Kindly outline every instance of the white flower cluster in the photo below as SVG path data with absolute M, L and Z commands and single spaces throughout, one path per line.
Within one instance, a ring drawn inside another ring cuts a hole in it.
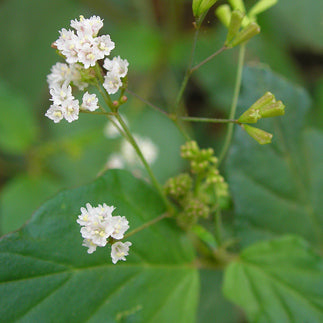
M 88 247 L 88 253 L 90 254 L 94 252 L 97 247 L 102 247 L 106 246 L 110 237 L 115 240 L 119 240 L 123 239 L 125 233 L 129 227 L 127 219 L 123 216 L 112 216 L 112 212 L 115 210 L 115 206 L 108 206 L 104 204 L 97 207 L 92 207 L 90 203 L 86 203 L 86 208 L 82 207 L 81 209 L 81 213 L 78 217 L 77 223 L 81 225 L 82 227 L 80 231 L 84 240 L 82 245 Z M 126 242 L 124 243 L 119 241 L 112 244 L 111 251 L 112 262 L 115 264 L 118 260 L 126 260 L 124 257 L 128 255 L 129 247 L 131 246 L 131 242 Z
M 65 58 L 67 63 L 57 63 L 52 67 L 51 72 L 47 78 L 53 103 L 47 111 L 45 115 L 56 123 L 60 122 L 63 118 L 70 122 L 78 119 L 80 109 L 92 111 L 99 109 L 97 95 L 86 92 L 83 97 L 83 101 L 80 107 L 79 102 L 72 94 L 71 84 L 82 91 L 90 85 L 86 81 L 90 74 L 87 70 L 91 67 L 95 66 L 97 61 L 103 59 L 114 49 L 115 45 L 111 40 L 109 35 L 97 36 L 104 23 L 100 17 L 96 16 L 86 19 L 81 15 L 79 20 L 72 20 L 70 25 L 76 31 L 63 29 L 59 32 L 60 36 L 53 44 Z M 105 60 L 103 66 L 107 71 L 104 80 L 103 86 L 109 94 L 113 94 L 117 92 L 122 85 L 122 79 L 127 75 L 129 63 L 118 56 L 111 60 L 107 58 Z

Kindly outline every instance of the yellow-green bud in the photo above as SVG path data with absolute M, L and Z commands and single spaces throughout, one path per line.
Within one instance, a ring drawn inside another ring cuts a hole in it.
M 271 138 L 272 140 L 273 135 L 258 128 L 256 128 L 245 124 L 240 126 L 254 139 L 261 145 L 271 143 Z
M 260 27 L 257 23 L 253 22 L 252 22 L 241 31 L 238 34 L 232 41 L 230 44 L 227 45 L 230 47 L 234 47 L 249 40 L 256 35 L 260 33 Z
M 283 101 L 278 101 L 271 104 L 268 104 L 260 108 L 260 113 L 262 118 L 263 117 L 265 118 L 270 117 L 281 116 L 285 114 L 285 105 L 281 102 Z
M 243 0 L 229 0 L 229 4 L 230 3 L 234 10 L 238 10 L 243 13 L 245 13 L 245 8 Z
M 250 108 L 246 111 L 239 117 L 238 122 L 243 123 L 255 123 L 262 117 L 259 109 L 254 109 Z
M 224 5 L 219 6 L 215 11 L 216 16 L 217 16 L 222 23 L 222 24 L 228 28 L 230 24 L 231 14 L 231 9 L 229 5 L 224 4 Z
M 192 179 L 189 174 L 185 173 L 184 173 L 172 178 L 170 178 L 166 183 L 164 187 L 165 191 L 166 194 L 172 196 L 175 200 L 179 200 L 186 196 L 191 189 L 193 185 L 193 183 Z
M 213 4 L 214 5 L 217 0 L 193 0 L 192 7 L 193 13 L 196 18 L 201 16 L 206 13 L 210 8 Z
M 243 16 L 243 14 L 238 10 L 234 10 L 231 15 L 230 23 L 229 25 L 228 32 L 226 40 L 225 45 L 228 45 L 238 33 L 242 22 Z
M 250 108 L 251 109 L 259 109 L 268 104 L 273 103 L 275 102 L 275 98 L 273 94 L 270 92 L 266 92 L 265 94 L 254 103 L 252 105 Z
M 277 3 L 278 0 L 260 0 L 251 8 L 248 14 L 249 17 L 252 18 L 265 11 Z

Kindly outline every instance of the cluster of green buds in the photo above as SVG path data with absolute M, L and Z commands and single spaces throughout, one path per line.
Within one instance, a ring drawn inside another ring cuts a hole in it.
M 221 5 L 216 9 L 215 13 L 221 22 L 228 28 L 228 32 L 225 44 L 226 48 L 231 48 L 246 42 L 259 33 L 260 33 L 260 28 L 256 21 L 256 16 L 260 13 L 268 9 L 275 4 L 278 0 L 259 0 L 246 14 L 246 9 L 242 0 L 229 0 L 230 5 L 226 4 Z
M 218 159 L 214 156 L 214 152 L 212 148 L 204 149 L 200 149 L 195 141 L 190 141 L 181 147 L 181 154 L 182 158 L 187 159 L 190 163 L 190 173 L 184 173 L 169 179 L 165 185 L 165 193 L 175 201 L 181 210 L 177 216 L 177 221 L 179 225 L 185 229 L 191 228 L 201 218 L 207 218 L 216 204 L 221 206 L 228 205 L 229 196 L 228 189 L 228 185 L 220 174 L 217 165 Z
M 245 124 L 246 123 L 256 123 L 259 119 L 272 117 L 281 116 L 285 114 L 285 105 L 280 101 L 276 101 L 274 95 L 270 92 L 266 92 L 262 97 L 257 100 L 254 104 L 239 117 L 238 122 L 242 124 L 243 129 L 253 138 L 261 144 L 265 144 L 270 143 L 273 135 L 262 130 Z

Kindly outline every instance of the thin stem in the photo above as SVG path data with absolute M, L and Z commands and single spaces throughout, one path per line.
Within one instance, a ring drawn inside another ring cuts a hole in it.
M 199 27 L 197 27 L 194 36 L 192 48 L 190 56 L 188 68 L 187 69 L 179 91 L 175 102 L 175 111 L 177 111 L 185 89 L 191 74 L 191 69 L 193 62 L 196 46 L 198 36 L 199 32 Z
M 133 230 L 124 236 L 124 239 L 126 239 L 131 236 L 139 232 L 156 223 L 168 217 L 170 217 L 170 215 L 169 213 L 165 213 L 152 220 L 145 223 L 139 227 Z
M 242 76 L 243 67 L 245 54 L 245 45 L 241 45 L 239 49 L 239 54 L 237 72 L 233 97 L 229 116 L 229 119 L 234 119 L 238 101 L 240 91 Z M 233 133 L 233 129 L 234 123 L 229 123 L 228 128 L 224 144 L 220 154 L 219 161 L 219 165 L 218 163 L 219 166 L 225 157 L 230 145 Z
M 141 161 L 146 169 L 151 179 L 153 184 L 157 190 L 159 194 L 170 211 L 174 209 L 165 195 L 163 190 L 161 186 L 157 180 L 150 167 L 139 147 L 134 138 L 123 119 L 122 118 L 118 112 L 116 112 L 115 115 L 116 118 L 119 122 L 124 132 L 125 132 L 130 143 L 132 145 Z
M 225 46 L 224 46 L 218 50 L 198 64 L 191 68 L 190 73 L 191 71 L 191 74 L 198 69 L 203 65 L 205 64 L 212 59 L 227 49 L 229 49 Z
M 200 122 L 217 123 L 235 123 L 239 124 L 240 123 L 236 120 L 226 119 L 206 118 L 194 117 L 180 117 L 181 120 L 189 122 Z
M 126 89 L 126 91 L 135 97 L 139 100 L 146 104 L 146 105 L 163 114 L 167 116 L 167 117 L 169 116 L 167 112 L 162 109 L 154 104 L 143 98 L 137 94 L 133 92 L 128 89 Z

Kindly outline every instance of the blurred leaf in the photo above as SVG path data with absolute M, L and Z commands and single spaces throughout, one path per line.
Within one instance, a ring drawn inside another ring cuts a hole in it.
M 304 48 L 308 47 L 322 53 L 323 49 L 322 34 L 322 23 L 323 1 L 309 0 L 305 1 L 301 0 L 285 0 L 283 1 L 279 1 L 277 5 L 272 8 L 268 13 L 272 21 L 272 24 L 276 26 L 276 32 L 281 33 L 286 42 L 287 42 L 295 47 L 299 47 Z
M 201 284 L 201 291 L 198 314 L 197 322 L 204 323 L 235 323 L 244 322 L 244 316 L 241 310 L 234 305 L 230 302 L 225 299 L 222 292 L 222 285 L 223 273 L 219 270 L 204 269 L 200 270 Z
M 1 222 L 0 226 L 2 235 L 4 234 L 17 229 L 23 225 L 30 217 L 33 212 L 47 199 L 59 190 L 59 186 L 56 181 L 45 177 L 34 177 L 26 175 L 20 175 L 10 180 L 2 189 L 0 199 L 0 212 L 1 216 L 0 220 Z
M 126 216 L 132 230 L 165 212 L 164 204 L 156 193 L 144 182 L 136 179 L 124 171 L 110 171 L 90 184 L 77 189 L 63 192 L 49 201 L 38 210 L 30 222 L 18 232 L 6 236 L 0 241 L 1 263 L 7 264 L 0 269 L 0 292 L 2 304 L 0 312 L 2 321 L 23 320 L 31 322 L 38 321 L 78 322 L 86 320 L 97 322 L 131 321 L 142 322 L 194 322 L 198 292 L 198 274 L 191 264 L 194 259 L 194 253 L 191 243 L 173 224 L 171 220 L 164 220 L 131 237 L 132 246 L 126 263 L 112 264 L 107 247 L 101 248 L 91 255 L 87 254 L 86 250 L 82 245 L 82 238 L 79 232 L 80 228 L 76 221 L 81 206 L 88 202 L 94 205 L 105 203 L 116 206 L 118 214 Z
M 0 81 L 0 148 L 7 153 L 16 154 L 22 154 L 31 146 L 35 139 L 37 134 L 37 127 L 35 118 L 28 103 L 25 98 L 17 93 L 12 92 L 4 83 Z
M 71 19 L 75 18 L 81 13 L 87 15 L 84 9 L 74 1 L 68 0 L 45 1 L 39 0 L 12 0 L 8 1 L 2 1 L 0 5 L 0 26 L 1 30 L 11 31 L 2 33 L 2 45 L 0 48 L 0 68 L 2 76 L 14 87 L 18 89 L 32 102 L 38 102 L 42 95 L 42 89 L 47 88 L 46 79 L 46 75 L 49 73 L 51 65 L 58 61 L 59 59 L 51 45 L 59 36 L 58 31 L 63 28 L 67 28 Z
M 270 118 L 258 121 L 257 126 L 274 134 L 273 143 L 266 146 L 261 146 L 252 140 L 239 128 L 236 131 L 231 151 L 227 159 L 227 169 L 228 179 L 234 202 L 236 215 L 236 226 L 243 245 L 247 245 L 261 239 L 271 238 L 286 233 L 294 233 L 302 236 L 318 246 L 322 243 L 322 234 L 321 229 L 323 224 L 322 201 L 323 183 L 322 159 L 323 161 L 322 135 L 319 131 L 309 130 L 303 133 L 303 125 L 305 116 L 310 104 L 308 96 L 304 90 L 294 86 L 267 69 L 266 68 L 245 68 L 243 79 L 242 89 L 237 116 L 241 113 L 267 91 L 272 92 L 278 100 L 282 100 L 286 107 L 286 114 L 281 117 Z
M 313 252 L 304 240 L 291 236 L 286 236 L 279 239 L 258 243 L 243 250 L 238 261 L 233 262 L 226 268 L 223 291 L 225 295 L 231 300 L 242 307 L 246 312 L 250 322 L 273 322 L 286 323 L 290 322 L 301 323 L 307 322 L 318 323 L 323 321 L 323 260 Z

